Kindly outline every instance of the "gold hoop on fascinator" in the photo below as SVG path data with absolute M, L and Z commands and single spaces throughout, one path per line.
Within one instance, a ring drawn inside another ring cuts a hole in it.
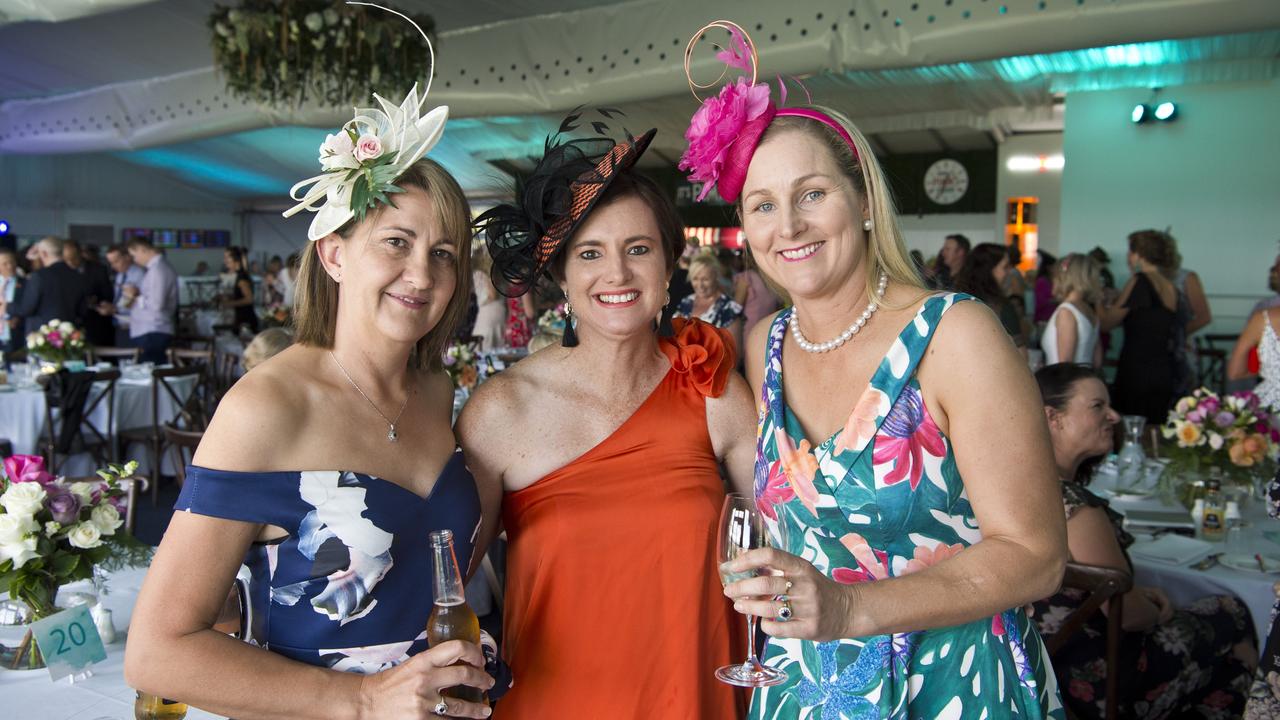
M 702 103 L 703 99 L 698 94 L 698 90 L 705 90 L 719 87 L 730 67 L 735 67 L 751 73 L 750 85 L 754 85 L 757 79 L 758 57 L 754 44 L 744 29 L 732 21 L 718 20 L 707 24 L 693 34 L 686 47 L 684 58 L 684 69 L 691 91 L 697 102 Z M 710 83 L 704 84 L 697 83 L 692 77 L 691 72 L 692 55 L 696 44 L 702 39 L 707 31 L 714 28 L 724 29 L 731 34 L 731 48 L 726 48 L 713 42 L 714 47 L 720 50 L 716 57 L 726 65 L 718 77 Z M 748 57 L 751 65 L 747 66 Z

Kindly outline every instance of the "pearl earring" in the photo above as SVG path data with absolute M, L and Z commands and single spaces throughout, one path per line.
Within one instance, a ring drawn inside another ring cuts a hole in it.
M 868 218 L 863 221 L 863 227 L 864 231 L 869 232 L 873 229 L 873 224 L 872 219 Z

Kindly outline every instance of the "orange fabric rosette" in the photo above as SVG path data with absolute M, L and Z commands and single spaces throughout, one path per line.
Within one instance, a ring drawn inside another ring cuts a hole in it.
M 687 375 L 690 382 L 704 396 L 716 398 L 721 395 L 736 364 L 736 353 L 733 340 L 728 332 L 703 321 L 695 319 L 674 318 L 672 322 L 675 333 L 672 338 L 659 338 L 659 347 L 668 358 L 675 372 Z

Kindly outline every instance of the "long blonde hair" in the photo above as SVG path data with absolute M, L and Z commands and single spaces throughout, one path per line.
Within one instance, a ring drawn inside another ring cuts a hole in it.
M 815 105 L 810 107 L 827 115 L 841 125 L 853 140 L 857 155 L 835 130 L 816 120 L 798 116 L 781 116 L 773 120 L 760 139 L 760 144 L 778 133 L 793 130 L 805 133 L 821 142 L 831 153 L 837 165 L 859 194 L 873 224 L 873 228 L 868 234 L 868 261 L 866 265 L 866 284 L 868 296 L 878 305 L 890 307 L 878 291 L 879 276 L 883 272 L 891 282 L 926 291 L 925 286 L 904 244 L 887 181 L 868 141 L 847 116 L 830 108 Z M 771 288 L 779 289 L 774 280 L 763 273 Z M 738 208 L 741 215 L 741 199 Z
M 456 245 L 455 290 L 439 322 L 417 344 L 409 359 L 409 368 L 442 370 L 442 355 L 457 326 L 465 317 L 471 294 L 471 213 L 464 193 L 454 178 L 436 162 L 424 158 L 409 168 L 395 183 L 402 188 L 415 187 L 425 192 L 436 210 L 446 234 Z M 314 242 L 303 255 L 297 281 L 295 304 L 295 331 L 297 344 L 332 349 L 338 309 L 338 285 L 323 269 Z M 345 240 L 351 238 L 359 224 L 353 219 L 336 232 Z M 367 215 L 364 222 L 373 222 L 384 207 L 380 207 Z

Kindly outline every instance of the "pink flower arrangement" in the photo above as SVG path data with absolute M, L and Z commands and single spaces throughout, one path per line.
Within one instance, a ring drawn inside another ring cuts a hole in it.
M 717 96 L 706 100 L 694 115 L 685 134 L 688 146 L 679 163 L 679 168 L 690 172 L 690 180 L 706 183 L 697 199 L 702 201 L 710 191 L 713 184 L 718 186 L 722 197 L 730 203 L 737 199 L 755 141 L 777 112 L 770 99 L 770 90 L 766 84 L 750 84 L 746 78 L 739 78 L 734 82 L 726 85 Z M 749 148 L 741 157 L 731 154 L 734 144 L 739 141 Z
M 1205 464 L 1219 467 L 1230 472 L 1260 470 L 1266 475 L 1280 455 L 1280 434 L 1272 424 L 1271 408 L 1263 408 L 1258 397 L 1252 392 L 1242 392 L 1220 397 L 1206 388 L 1201 388 L 1177 401 L 1162 429 L 1163 437 L 1175 441 L 1170 453 L 1176 460 L 1195 465 Z

